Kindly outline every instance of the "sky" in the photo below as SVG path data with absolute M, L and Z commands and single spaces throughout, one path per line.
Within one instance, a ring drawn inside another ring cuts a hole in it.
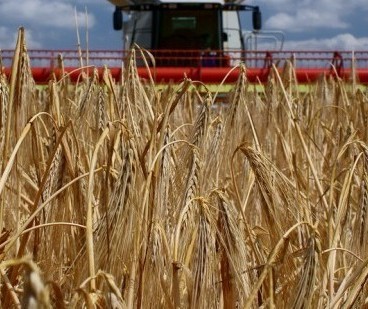
M 14 49 L 17 30 L 21 26 L 25 27 L 27 45 L 28 49 L 77 49 L 77 28 L 79 33 L 82 48 L 96 49 L 113 50 L 122 49 L 122 33 L 112 29 L 112 15 L 114 8 L 107 0 L 0 0 L 0 49 Z M 285 37 L 284 50 L 368 50 L 368 9 L 367 0 L 263 0 L 247 0 L 245 4 L 257 5 L 261 8 L 263 20 L 263 29 L 283 31 Z M 245 24 L 251 20 L 251 14 Z

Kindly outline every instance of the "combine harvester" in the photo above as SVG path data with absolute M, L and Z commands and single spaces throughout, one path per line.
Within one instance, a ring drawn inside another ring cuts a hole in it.
M 60 78 L 64 71 L 68 73 L 73 81 L 80 79 L 81 66 L 94 66 L 98 68 L 98 73 L 102 74 L 104 66 L 108 67 L 116 80 L 120 79 L 130 48 L 135 44 L 149 51 L 155 57 L 153 62 L 150 57 L 143 58 L 140 52 L 135 53 L 139 76 L 143 79 L 149 79 L 150 73 L 158 84 L 183 81 L 184 76 L 208 84 L 220 84 L 226 76 L 226 83 L 232 83 L 238 79 L 239 69 L 230 70 L 240 63 L 245 63 L 248 80 L 253 83 L 265 83 L 268 79 L 273 63 L 281 71 L 287 60 L 292 60 L 295 68 L 295 76 L 298 83 L 303 84 L 313 83 L 323 75 L 335 77 L 348 81 L 353 79 L 362 84 L 368 84 L 368 51 L 349 52 L 343 51 L 282 51 L 283 37 L 281 32 L 262 30 L 261 12 L 258 6 L 245 5 L 235 2 L 208 0 L 178 0 L 172 1 L 160 0 L 107 0 L 116 7 L 113 16 L 113 26 L 115 30 L 123 30 L 123 48 L 119 51 L 100 50 L 96 51 L 48 50 L 33 50 L 29 51 L 34 79 L 38 83 L 45 83 L 53 77 Z M 252 12 L 253 31 L 244 31 L 243 26 L 247 12 Z M 3 63 L 12 58 L 12 51 L 2 51 Z M 60 54 L 63 59 L 63 67 L 61 70 L 57 60 Z M 5 64 L 5 72 L 9 75 L 10 69 Z

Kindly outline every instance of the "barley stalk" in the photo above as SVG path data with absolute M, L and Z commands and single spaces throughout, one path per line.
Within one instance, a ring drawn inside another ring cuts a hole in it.
M 0 74 L 0 139 L 2 172 L 0 176 L 0 269 L 1 285 L 0 300 L 3 307 L 34 304 L 38 306 L 69 307 L 225 308 L 229 307 L 312 308 L 363 307 L 368 292 L 366 264 L 368 255 L 366 242 L 367 220 L 367 93 L 357 80 L 347 81 L 322 77 L 313 85 L 301 88 L 295 80 L 295 59 L 272 71 L 266 84 L 251 85 L 247 78 L 247 68 L 241 65 L 229 71 L 240 74 L 230 93 L 211 93 L 206 85 L 184 78 L 182 83 L 161 88 L 155 85 L 154 60 L 146 50 L 135 47 L 124 63 L 121 81 L 115 81 L 106 66 L 101 79 L 95 68 L 92 76 L 86 76 L 86 66 L 75 69 L 81 74 L 74 84 L 67 73 L 43 86 L 33 84 L 24 31 L 20 29 L 10 80 Z M 140 79 L 137 65 L 142 65 L 150 74 L 147 81 Z M 65 65 L 60 57 L 60 69 Z

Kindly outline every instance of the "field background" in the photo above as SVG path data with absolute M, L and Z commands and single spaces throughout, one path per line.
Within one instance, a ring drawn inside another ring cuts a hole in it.
M 309 86 L 301 92 L 295 80 L 292 67 L 287 65 L 281 74 L 276 70 L 263 89 L 247 83 L 244 67 L 233 90 L 219 100 L 216 93 L 195 91 L 200 83 L 184 79 L 181 85 L 159 90 L 152 80 L 141 81 L 136 73 L 135 56 L 140 50 L 133 50 L 121 81 L 113 81 L 107 68 L 102 80 L 82 73 L 79 84 L 69 83 L 68 76 L 41 87 L 33 83 L 23 32 L 20 31 L 10 80 L 0 74 L 0 152 L 1 166 L 0 191 L 0 273 L 1 303 L 4 308 L 21 305 L 42 308 L 54 307 L 171 308 L 291 308 L 361 307 L 367 303 L 368 171 L 368 97 L 365 87 L 358 87 L 353 78 L 351 83 L 321 78 L 318 84 Z

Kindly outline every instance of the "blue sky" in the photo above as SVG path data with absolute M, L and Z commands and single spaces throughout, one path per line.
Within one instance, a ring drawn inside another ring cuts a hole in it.
M 106 0 L 0 0 L 0 49 L 14 49 L 17 30 L 20 25 L 25 27 L 28 48 L 59 49 L 75 49 L 77 45 L 77 40 L 75 16 L 77 16 L 82 47 L 86 46 L 86 33 L 88 33 L 88 44 L 90 49 L 118 49 L 122 47 L 121 32 L 117 32 L 112 29 L 112 14 L 114 7 Z M 335 0 L 247 0 L 245 4 L 259 5 L 262 11 L 264 29 L 275 30 L 282 30 L 285 34 L 285 42 L 284 49 L 349 50 L 368 50 L 368 9 L 367 0 L 353 0 L 349 1 Z M 248 18 L 252 18 L 249 13 Z
M 285 48 L 290 49 L 318 49 L 351 50 L 368 50 L 368 9 L 366 0 L 353 0 L 349 1 L 341 0 L 254 0 L 247 3 L 256 4 L 262 7 L 264 14 L 265 28 L 270 29 L 278 29 L 284 31 L 286 36 Z

